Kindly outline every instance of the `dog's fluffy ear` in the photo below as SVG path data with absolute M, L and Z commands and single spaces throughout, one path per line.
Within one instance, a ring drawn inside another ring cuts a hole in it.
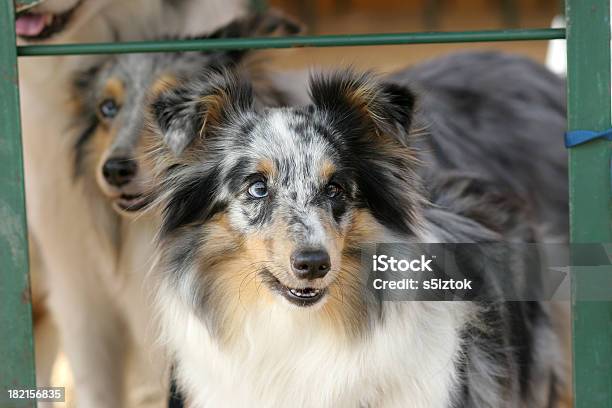
M 363 131 L 367 126 L 378 134 L 391 137 L 403 144 L 408 144 L 408 138 L 416 101 L 416 96 L 410 89 L 394 84 L 381 82 L 370 72 L 358 74 L 351 70 L 345 70 L 326 74 L 313 75 L 310 82 L 310 93 L 312 101 L 316 107 L 331 114 L 330 118 L 335 121 L 340 131 L 345 130 L 350 134 L 356 131 Z
M 276 37 L 297 35 L 303 33 L 303 25 L 275 10 L 271 10 L 261 13 L 253 13 L 241 18 L 232 21 L 226 25 L 219 28 L 211 33 L 196 38 L 202 39 L 242 38 L 261 37 Z M 248 50 L 231 50 L 221 52 L 237 63 L 253 51 Z
M 221 27 L 206 37 L 210 38 L 230 38 L 287 36 L 300 34 L 303 30 L 303 26 L 294 20 L 275 10 L 270 10 L 263 13 L 254 13 L 232 21 L 226 25 Z
M 348 150 L 352 166 L 358 174 L 357 181 L 360 194 L 377 220 L 392 230 L 412 234 L 417 230 L 422 222 L 419 212 L 424 202 L 419 191 L 420 183 L 416 169 L 418 161 L 409 136 L 415 103 L 415 96 L 410 90 L 399 86 L 380 82 L 370 73 L 357 74 L 349 69 L 325 75 L 315 76 L 311 79 L 310 93 L 316 111 L 323 116 L 325 122 L 330 123 L 340 139 L 342 146 Z
M 151 104 L 151 113 L 152 119 L 165 145 L 174 155 L 179 156 L 197 139 L 204 139 L 211 133 L 220 128 L 242 112 L 251 109 L 253 105 L 253 93 L 251 85 L 247 82 L 240 79 L 240 74 L 236 72 L 224 71 L 211 71 L 198 80 L 165 90 L 156 96 Z

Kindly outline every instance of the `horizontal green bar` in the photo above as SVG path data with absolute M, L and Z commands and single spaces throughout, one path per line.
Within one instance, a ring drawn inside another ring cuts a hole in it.
M 34 45 L 18 47 L 18 56 L 39 56 L 93 54 L 135 53 L 220 50 L 307 47 L 362 46 L 414 44 L 509 41 L 542 40 L 561 39 L 565 38 L 565 29 L 546 29 L 527 29 L 451 32 L 406 33 L 306 36 L 270 38 L 250 38 L 160 41 L 82 44 Z

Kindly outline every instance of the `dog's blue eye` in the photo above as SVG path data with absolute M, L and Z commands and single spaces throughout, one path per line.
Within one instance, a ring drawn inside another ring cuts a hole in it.
M 267 196 L 268 195 L 268 191 L 266 183 L 263 181 L 257 181 L 249 186 L 248 191 L 248 192 L 252 197 L 257 198 L 263 198 Z
M 341 186 L 335 183 L 330 183 L 326 186 L 325 190 L 325 194 L 330 198 L 335 198 L 339 196 L 343 191 Z
M 107 99 L 102 102 L 99 107 L 100 114 L 105 118 L 113 118 L 118 114 L 119 108 L 115 101 L 111 99 Z

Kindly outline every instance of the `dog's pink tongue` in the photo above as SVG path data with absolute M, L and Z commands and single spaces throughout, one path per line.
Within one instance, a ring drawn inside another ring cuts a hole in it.
M 30 37 L 39 35 L 44 29 L 46 24 L 46 16 L 43 14 L 26 14 L 22 15 L 17 18 L 15 23 L 16 29 L 16 34 L 22 36 L 28 36 Z

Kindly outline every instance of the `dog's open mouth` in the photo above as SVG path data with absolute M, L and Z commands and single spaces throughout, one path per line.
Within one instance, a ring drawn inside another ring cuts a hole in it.
M 122 210 L 128 212 L 133 212 L 138 211 L 145 207 L 149 201 L 147 196 L 141 194 L 137 195 L 123 194 L 115 200 L 116 205 Z
M 64 12 L 56 14 L 45 12 L 43 13 L 26 11 L 17 14 L 15 24 L 16 34 L 23 39 L 31 41 L 38 41 L 47 39 L 64 30 L 70 21 L 72 16 L 76 10 L 81 4 L 83 0 L 80 0 L 75 6 Z
M 271 290 L 279 294 L 293 304 L 302 307 L 306 307 L 314 305 L 324 298 L 327 293 L 327 288 L 321 288 L 323 289 L 309 287 L 299 288 L 291 288 L 281 283 L 272 273 L 267 270 L 260 272 L 263 280 Z

